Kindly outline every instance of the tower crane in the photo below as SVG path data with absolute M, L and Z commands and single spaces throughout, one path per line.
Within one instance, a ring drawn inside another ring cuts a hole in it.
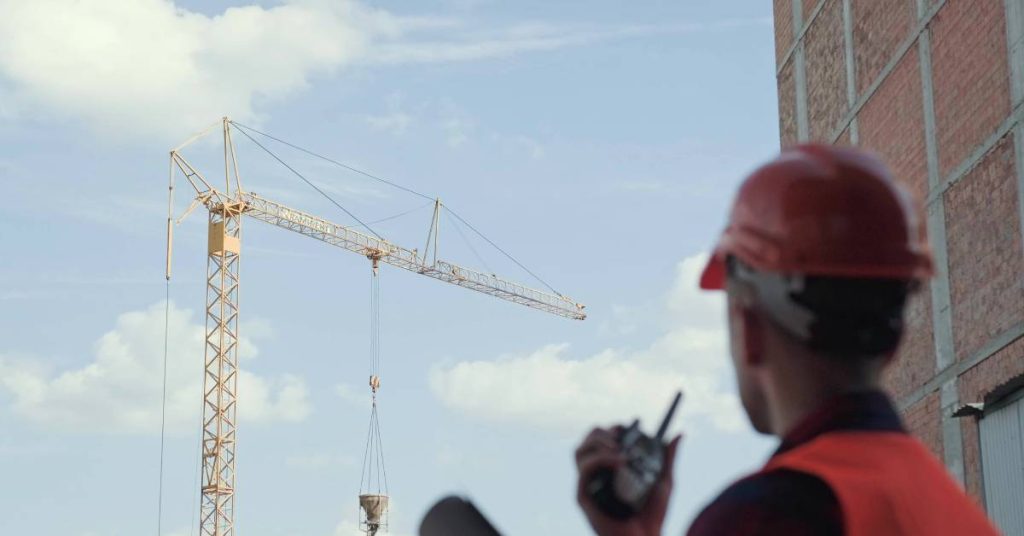
M 244 127 L 225 117 L 170 151 L 170 165 L 167 237 L 166 277 L 170 281 L 173 234 L 174 227 L 201 205 L 208 211 L 208 234 L 202 432 L 201 445 L 202 470 L 200 509 L 200 536 L 232 536 L 234 517 L 237 388 L 238 376 L 239 269 L 243 216 L 264 222 L 366 257 L 376 267 L 382 263 L 528 307 L 567 318 L 581 320 L 585 318 L 584 306 L 563 295 L 534 289 L 507 279 L 461 266 L 437 257 L 437 237 L 441 201 L 435 199 L 433 219 L 424 251 L 404 247 L 391 242 L 366 227 L 368 234 L 265 198 L 242 187 L 231 127 Z M 218 127 L 223 132 L 224 188 L 216 187 L 182 155 L 181 150 Z M 174 218 L 174 179 L 177 172 L 181 173 L 195 192 L 195 197 L 180 218 Z

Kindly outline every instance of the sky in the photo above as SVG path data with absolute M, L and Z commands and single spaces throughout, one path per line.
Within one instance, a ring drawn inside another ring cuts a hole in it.
M 447 215 L 440 220 L 439 257 L 540 288 L 548 285 L 588 306 L 585 322 L 563 319 L 393 268 L 381 268 L 381 436 L 392 503 L 390 534 L 411 535 L 428 506 L 447 493 L 468 495 L 504 534 L 588 534 L 586 523 L 575 504 L 573 449 L 590 427 L 638 418 L 651 431 L 677 388 L 685 392 L 675 429 L 685 433 L 666 533 L 681 534 L 700 508 L 733 479 L 761 465 L 775 444 L 751 431 L 739 406 L 729 366 L 721 297 L 695 290 L 701 262 L 722 226 L 734 190 L 744 173 L 778 150 L 771 7 L 763 2 L 400 0 L 392 2 L 304 0 L 273 2 L 131 0 L 0 0 L 0 476 L 0 533 L 89 536 L 156 534 L 159 503 L 164 536 L 196 535 L 206 232 L 204 209 L 195 211 L 175 229 L 172 280 L 164 286 L 169 150 L 223 116 L 441 200 L 473 228 Z M 353 536 L 369 415 L 370 265 L 364 257 L 246 218 L 242 239 L 236 531 L 245 536 Z M 432 218 L 429 202 L 255 135 L 258 140 L 352 213 L 397 244 L 422 248 Z M 346 226 L 355 221 L 236 131 L 242 188 Z M 222 146 L 215 134 L 182 151 L 211 180 L 223 180 Z M 168 358 L 163 493 L 158 501 L 165 332 Z M 176 218 L 186 211 L 192 192 L 179 174 L 173 204 Z M 487 242 L 488 238 L 541 278 L 540 282 Z

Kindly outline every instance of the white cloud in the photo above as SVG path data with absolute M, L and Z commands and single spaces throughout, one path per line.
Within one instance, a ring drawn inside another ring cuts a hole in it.
M 83 367 L 54 372 L 41 361 L 0 357 L 0 391 L 6 391 L 11 397 L 11 411 L 19 417 L 47 428 L 63 430 L 142 434 L 158 433 L 160 427 L 163 354 L 164 306 L 162 302 L 145 310 L 129 312 L 119 316 L 113 329 L 102 336 L 95 344 L 93 361 Z M 193 433 L 198 425 L 202 389 L 204 326 L 193 321 L 193 312 L 172 305 L 168 322 L 169 344 L 167 378 L 167 429 L 170 434 Z M 245 423 L 292 422 L 303 420 L 311 411 L 304 382 L 291 374 L 270 378 L 259 376 L 242 368 L 239 378 L 238 420 Z M 257 348 L 243 330 L 239 358 L 247 362 L 256 356 Z M 257 332 L 261 322 L 243 325 Z
M 84 121 L 95 129 L 128 137 L 151 133 L 176 141 L 225 114 L 242 121 L 257 121 L 263 101 L 284 98 L 306 87 L 314 77 L 328 75 L 350 65 L 465 61 L 505 57 L 527 52 L 586 45 L 597 41 L 700 30 L 716 25 L 592 26 L 530 23 L 501 28 L 483 28 L 450 18 L 397 16 L 354 0 L 290 0 L 268 9 L 257 5 L 231 7 L 213 17 L 189 10 L 169 0 L 0 0 L 0 118 L 37 117 L 43 109 Z M 367 120 L 383 129 L 403 130 L 412 118 L 398 113 Z
M 386 113 L 378 115 L 368 115 L 363 118 L 371 128 L 397 135 L 404 134 L 408 128 L 414 121 L 414 117 L 405 111 L 403 102 L 404 100 L 403 95 L 399 92 L 394 92 L 385 99 Z
M 674 391 L 680 388 L 684 390 L 684 400 L 679 413 L 684 424 L 710 425 L 723 430 L 735 430 L 742 427 L 744 418 L 731 384 L 722 295 L 697 291 L 696 282 L 706 256 L 698 255 L 682 261 L 678 266 L 675 284 L 669 293 L 665 310 L 674 325 L 645 349 L 637 351 L 611 348 L 580 359 L 570 358 L 568 344 L 552 344 L 525 355 L 505 356 L 493 361 L 467 361 L 434 367 L 430 377 L 432 391 L 446 406 L 480 419 L 509 422 L 567 432 L 573 434 L 592 425 L 642 417 L 649 429 L 656 425 L 653 421 L 661 417 Z
M 365 117 L 365 120 L 369 126 L 375 129 L 395 134 L 403 134 L 412 122 L 412 116 L 403 112 L 396 111 L 383 115 L 370 115 Z
M 337 525 L 334 532 L 334 536 L 365 536 L 365 533 L 360 530 L 358 523 L 350 520 L 344 520 Z
M 467 11 L 479 8 L 487 4 L 493 3 L 493 0 L 447 0 L 447 4 L 458 10 L 463 10 Z
M 612 305 L 606 317 L 601 321 L 600 330 L 605 334 L 621 336 L 631 335 L 635 333 L 640 329 L 642 321 L 649 320 L 644 317 L 644 308 L 637 306 Z
M 442 38 L 423 38 L 405 41 L 383 43 L 369 51 L 370 60 L 379 63 L 426 63 L 470 61 L 491 58 L 504 58 L 523 53 L 547 51 L 572 46 L 581 46 L 608 39 L 650 33 L 640 27 L 605 28 L 580 26 L 575 27 L 534 22 L 516 24 L 496 31 L 462 33 Z
M 733 19 L 707 23 L 681 23 L 604 26 L 580 24 L 552 24 L 540 22 L 521 23 L 497 30 L 453 33 L 449 31 L 441 38 L 430 38 L 406 39 L 380 43 L 368 50 L 368 60 L 377 63 L 426 63 L 470 61 L 483 59 L 511 57 L 522 53 L 550 51 L 562 48 L 583 46 L 610 40 L 685 33 L 771 24 L 771 18 L 760 17 L 748 19 Z
M 476 134 L 477 122 L 475 118 L 450 100 L 444 100 L 437 105 L 437 121 L 436 125 L 440 130 L 447 146 L 454 149 L 461 147 Z M 499 135 L 493 132 L 490 139 L 497 141 Z
M 367 28 L 386 29 L 398 24 L 382 12 L 366 9 L 353 2 L 293 2 L 267 9 L 256 6 L 232 7 L 213 17 L 186 10 L 167 0 L 92 0 L 86 3 L 72 0 L 4 0 L 0 4 L 0 72 L 15 85 L 17 99 L 28 105 L 41 104 L 110 130 L 127 124 L 145 131 L 181 135 L 226 114 L 245 120 L 255 116 L 254 101 L 262 97 L 280 97 L 305 86 L 311 75 L 329 71 L 362 55 L 368 40 Z
M 506 152 L 520 154 L 524 153 L 534 160 L 543 158 L 546 152 L 544 145 L 532 137 L 521 135 L 503 135 L 495 132 L 491 134 L 491 140 L 500 145 Z
M 452 116 L 446 118 L 441 121 L 440 125 L 445 135 L 447 145 L 452 148 L 458 148 L 467 142 L 475 127 L 475 122 L 468 118 L 464 117 L 456 117 Z
M 408 128 L 414 121 L 414 117 L 405 111 L 403 102 L 404 100 L 403 95 L 399 92 L 394 92 L 385 99 L 386 113 L 375 115 L 368 115 L 363 118 L 372 129 L 390 133 L 394 135 L 400 135 L 405 133 Z
M 10 96 L 9 91 L 2 86 L 0 86 L 0 121 L 9 121 L 16 118 L 16 110 L 12 104 L 13 98 Z
M 541 159 L 545 154 L 545 150 L 544 146 L 532 138 L 525 136 L 518 136 L 513 138 L 513 143 L 527 152 L 532 159 Z

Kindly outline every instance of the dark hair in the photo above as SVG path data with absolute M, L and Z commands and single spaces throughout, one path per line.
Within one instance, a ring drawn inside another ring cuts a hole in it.
M 907 297 L 914 288 L 913 283 L 905 280 L 858 278 L 823 276 L 792 276 L 759 272 L 731 256 L 726 262 L 729 279 L 743 279 L 754 285 L 759 294 L 760 309 L 773 318 L 776 324 L 818 353 L 841 358 L 869 358 L 885 355 L 895 350 L 900 341 L 904 326 L 903 312 Z
M 847 358 L 852 357 L 873 357 L 887 354 L 895 350 L 900 341 L 904 327 L 903 311 L 910 287 L 906 281 L 887 279 L 862 279 L 827 277 L 807 277 L 803 291 L 792 295 L 793 301 L 801 305 L 815 315 L 810 327 L 811 336 L 807 343 L 810 348 L 824 354 Z

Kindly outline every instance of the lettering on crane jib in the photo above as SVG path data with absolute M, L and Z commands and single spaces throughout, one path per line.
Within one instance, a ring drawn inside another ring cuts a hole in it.
M 319 232 L 327 234 L 335 234 L 336 230 L 334 226 L 301 213 L 284 208 L 279 209 L 279 215 L 281 218 L 300 225 L 311 228 Z

